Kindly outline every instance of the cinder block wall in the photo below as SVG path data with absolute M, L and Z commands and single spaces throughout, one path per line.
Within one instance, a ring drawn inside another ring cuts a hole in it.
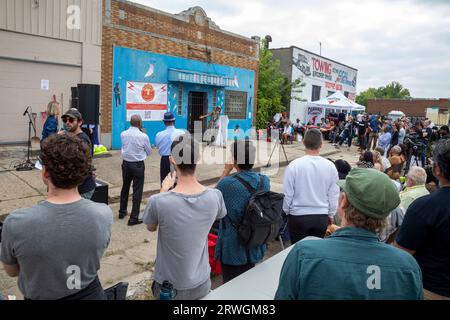
M 121 0 L 104 0 L 104 12 L 102 54 L 102 79 L 101 110 L 102 134 L 107 134 L 112 132 L 111 102 L 112 82 L 113 46 L 120 46 L 162 54 L 176 56 L 216 64 L 226 65 L 255 71 L 255 85 L 254 114 L 256 114 L 258 78 L 259 54 L 259 44 L 253 40 L 228 33 L 217 28 L 207 20 L 203 25 L 198 25 L 193 15 L 183 19 L 176 16 Z

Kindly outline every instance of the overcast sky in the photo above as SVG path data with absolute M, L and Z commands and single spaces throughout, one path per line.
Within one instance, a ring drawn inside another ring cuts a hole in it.
M 322 44 L 322 55 L 358 69 L 358 92 L 371 87 L 383 86 L 392 81 L 398 81 L 410 90 L 412 96 L 419 98 L 450 98 L 450 0 L 292 0 L 133 0 L 136 2 L 171 13 L 178 13 L 192 6 L 201 6 L 212 20 L 222 29 L 249 37 L 256 35 L 263 37 L 268 34 L 272 36 L 271 47 L 275 48 L 293 45 L 318 53 L 320 40 Z

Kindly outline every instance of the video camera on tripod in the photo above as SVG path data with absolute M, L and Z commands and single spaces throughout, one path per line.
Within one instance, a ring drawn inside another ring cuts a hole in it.
M 421 145 L 422 144 L 418 141 L 420 140 L 419 134 L 415 133 L 409 133 L 411 134 L 407 134 L 404 139 L 404 143 L 408 148 L 408 150 L 411 146 L 411 148 L 417 150 Z
M 405 171 L 405 175 L 408 171 L 412 163 L 416 166 L 419 166 L 419 159 L 422 164 L 421 167 L 424 167 L 426 164 L 426 160 L 424 157 L 424 152 L 426 148 L 427 144 L 420 136 L 418 133 L 410 133 L 405 136 L 404 143 L 407 149 L 406 148 L 407 157 L 407 161 Z

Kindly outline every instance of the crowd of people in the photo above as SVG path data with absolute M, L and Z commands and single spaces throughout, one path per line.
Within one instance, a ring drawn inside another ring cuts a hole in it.
M 401 169 L 408 156 L 402 147 L 407 132 L 413 130 L 405 121 L 383 122 L 380 117 L 360 115 L 355 119 L 338 117 L 327 130 L 310 127 L 301 132 L 306 154 L 290 163 L 284 172 L 282 212 L 286 219 L 288 236 L 293 247 L 283 265 L 279 279 L 274 299 L 450 299 L 450 207 L 446 201 L 450 195 L 450 138 L 444 134 L 447 129 L 442 127 L 429 156 L 429 169 L 413 165 L 406 173 Z M 157 299 L 168 281 L 174 289 L 173 299 L 200 299 L 211 291 L 209 255 L 207 238 L 214 224 L 219 224 L 214 258 L 220 262 L 224 284 L 247 271 L 263 260 L 267 250 L 267 243 L 248 249 L 239 239 L 238 228 L 252 195 L 251 190 L 270 191 L 270 178 L 254 171 L 256 148 L 249 139 L 233 141 L 230 157 L 215 188 L 203 186 L 197 178 L 197 164 L 199 160 L 199 146 L 192 136 L 174 128 L 175 118 L 170 112 L 163 116 L 166 129 L 157 135 L 156 142 L 161 158 L 161 192 L 151 196 L 140 221 L 139 215 L 145 169 L 144 160 L 152 152 L 148 136 L 140 130 L 143 122 L 138 115 L 131 118 L 131 127 L 122 133 L 123 181 L 119 214 L 120 220 L 127 216 L 127 203 L 130 187 L 133 182 L 133 207 L 128 225 L 145 224 L 149 232 L 158 232 L 157 252 L 152 287 L 153 296 Z M 48 187 L 48 198 L 34 207 L 21 209 L 10 214 L 4 223 L 0 257 L 7 275 L 18 278 L 19 288 L 26 299 L 105 299 L 104 291 L 97 275 L 102 257 L 110 241 L 114 214 L 108 206 L 90 201 L 90 188 L 79 188 L 93 178 L 91 147 L 81 132 L 82 116 L 77 110 L 71 109 L 62 116 L 66 129 L 43 139 L 41 154 L 43 183 Z M 331 161 L 320 155 L 326 137 L 339 146 L 346 143 L 350 146 L 357 134 L 362 155 L 356 169 L 343 160 Z M 435 133 L 428 122 L 425 129 L 420 125 L 414 127 L 431 141 Z

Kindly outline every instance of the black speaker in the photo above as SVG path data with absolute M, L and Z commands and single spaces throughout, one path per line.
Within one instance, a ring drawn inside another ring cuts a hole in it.
M 78 109 L 79 105 L 78 87 L 71 87 L 71 108 L 75 108 Z
M 77 90 L 78 92 L 78 109 L 81 113 L 85 124 L 98 125 L 99 123 L 99 112 L 100 90 L 100 86 L 91 84 L 78 84 Z
M 97 179 L 96 180 L 96 187 L 93 196 L 92 195 L 91 201 L 93 201 L 99 203 L 103 203 L 108 205 L 109 201 L 108 194 L 108 190 L 109 190 L 108 186 L 109 185 L 104 182 Z

